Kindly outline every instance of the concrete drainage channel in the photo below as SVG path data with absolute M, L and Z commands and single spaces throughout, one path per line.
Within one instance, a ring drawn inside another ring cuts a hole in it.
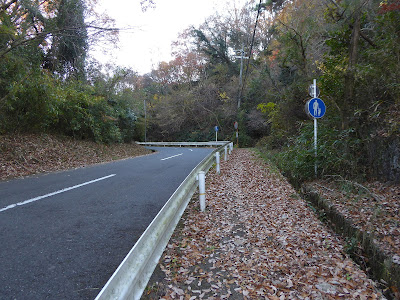
M 95 299 L 97 300 L 124 299 L 140 299 L 141 296 L 159 260 L 187 205 L 199 185 L 200 202 L 201 210 L 205 210 L 205 188 L 204 179 L 206 174 L 215 162 L 216 164 L 216 170 L 219 174 L 219 162 L 221 154 L 223 152 L 225 162 L 233 149 L 233 143 L 224 141 L 226 142 L 181 143 L 141 143 L 139 144 L 150 146 L 189 146 L 200 147 L 198 146 L 218 147 L 192 170 L 192 171 L 169 199 L 136 243 L 103 288 Z
M 317 191 L 313 189 L 310 185 L 304 184 L 301 187 L 301 192 L 303 199 L 310 202 L 314 208 L 316 208 L 318 213 L 322 213 L 325 218 L 324 222 L 337 233 L 351 241 L 355 244 L 359 243 L 360 247 L 355 247 L 354 251 L 348 251 L 353 260 L 375 280 L 380 284 L 385 296 L 389 299 L 397 299 L 396 293 L 400 290 L 400 263 L 393 257 L 386 254 L 374 240 L 374 236 L 370 232 L 366 232 L 358 228 L 350 220 L 345 217 L 331 204 L 320 196 Z

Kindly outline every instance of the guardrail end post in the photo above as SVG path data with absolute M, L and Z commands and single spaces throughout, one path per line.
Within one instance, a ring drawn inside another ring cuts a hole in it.
M 199 197 L 200 207 L 200 211 L 203 212 L 205 211 L 205 173 L 204 171 L 200 171 L 198 174 L 199 188 Z
M 216 170 L 219 175 L 220 173 L 220 153 L 218 152 L 215 153 L 216 159 Z

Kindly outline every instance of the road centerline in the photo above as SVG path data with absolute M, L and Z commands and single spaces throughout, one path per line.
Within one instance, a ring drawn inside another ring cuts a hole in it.
M 167 160 L 173 158 L 183 155 L 183 153 L 182 153 L 180 154 L 179 154 L 165 158 L 161 159 L 161 161 Z
M 70 187 L 65 188 L 45 195 L 29 199 L 29 200 L 24 201 L 9 205 L 1 209 L 0 208 L 0 213 L 13 208 L 31 203 L 42 199 L 46 198 L 65 192 L 84 186 L 90 184 L 116 176 L 116 174 L 112 174 L 107 176 L 106 176 L 96 179 L 89 181 Z

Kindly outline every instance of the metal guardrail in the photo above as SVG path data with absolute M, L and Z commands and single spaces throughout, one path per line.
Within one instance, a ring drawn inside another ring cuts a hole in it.
M 231 142 L 225 141 L 212 141 L 208 142 L 137 142 L 137 144 L 147 146 L 161 146 L 168 147 L 166 146 L 185 147 L 191 147 L 189 146 L 196 147 L 214 147 L 221 146 L 225 145 Z
M 224 151 L 225 147 L 229 147 L 230 142 L 224 142 L 225 144 L 216 149 L 194 168 L 166 203 L 136 243 L 100 292 L 97 296 L 95 300 L 126 299 L 140 299 L 141 296 L 161 256 L 181 217 L 197 187 L 197 174 L 201 171 L 207 172 L 213 166 L 215 153 Z

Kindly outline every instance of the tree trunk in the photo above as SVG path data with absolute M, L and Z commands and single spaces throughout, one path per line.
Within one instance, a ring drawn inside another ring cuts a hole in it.
M 361 15 L 359 10 L 358 12 L 355 12 L 355 19 L 354 23 L 352 27 L 352 33 L 349 48 L 349 61 L 345 76 L 344 89 L 344 100 L 342 122 L 342 129 L 349 129 L 349 121 L 352 113 L 356 107 L 356 101 L 354 101 L 355 79 L 356 67 L 358 55 L 358 49 L 360 34 L 360 19 Z

